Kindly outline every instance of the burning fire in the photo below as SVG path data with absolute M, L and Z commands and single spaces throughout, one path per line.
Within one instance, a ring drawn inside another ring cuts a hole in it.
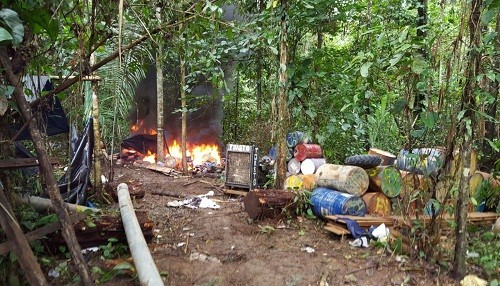
M 150 151 L 148 149 L 148 153 L 143 159 L 143 161 L 146 161 L 151 163 L 155 163 L 156 161 L 156 155 Z
M 217 165 L 221 163 L 221 158 L 219 148 L 216 144 L 204 144 L 196 145 L 188 143 L 186 149 L 186 156 L 189 157 L 192 162 L 192 166 L 199 166 L 205 163 L 213 163 Z M 151 128 L 148 129 L 143 126 L 144 120 L 138 120 L 137 124 L 133 124 L 130 129 L 132 133 L 139 133 L 153 135 L 157 134 L 156 130 Z M 166 157 L 171 156 L 178 159 L 180 162 L 182 155 L 181 147 L 175 139 L 168 147 L 169 155 L 166 149 L 165 151 Z M 156 163 L 156 155 L 148 150 L 148 154 L 143 158 L 143 161 L 147 161 L 151 163 Z
M 214 144 L 212 145 L 203 144 L 201 145 L 194 145 L 188 144 L 186 152 L 186 155 L 191 158 L 194 166 L 201 165 L 206 162 L 220 164 L 221 160 L 218 146 Z M 170 147 L 169 145 L 170 156 L 177 158 L 182 158 L 182 152 L 180 146 L 175 139 Z
M 141 133 L 145 134 L 156 135 L 157 133 L 155 129 L 151 128 L 147 129 L 144 127 L 143 128 L 144 120 L 138 120 L 137 124 L 132 124 L 130 128 L 130 129 L 133 134 L 136 133 Z

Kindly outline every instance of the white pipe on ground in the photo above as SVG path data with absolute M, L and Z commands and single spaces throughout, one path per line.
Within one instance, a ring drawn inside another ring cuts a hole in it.
M 34 196 L 21 196 L 17 195 L 13 198 L 20 202 L 26 203 L 32 206 L 36 210 L 40 212 L 42 211 L 46 211 L 49 209 L 53 210 L 54 208 L 50 199 L 42 198 Z M 90 208 L 85 206 L 73 204 L 65 203 L 64 204 L 69 212 L 75 212 L 73 213 L 84 212 L 88 210 L 99 213 L 100 209 L 94 208 Z
M 120 183 L 117 188 L 118 198 L 121 216 L 130 250 L 139 279 L 140 285 L 149 285 L 153 286 L 160 285 L 164 285 L 150 252 L 135 214 L 128 190 L 128 185 L 124 183 Z

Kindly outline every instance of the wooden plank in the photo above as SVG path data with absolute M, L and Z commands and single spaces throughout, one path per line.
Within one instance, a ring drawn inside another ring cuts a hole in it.
M 0 160 L 0 169 L 18 168 L 39 166 L 37 165 L 39 165 L 38 159 L 34 158 L 15 158 L 11 159 L 4 159 Z M 54 157 L 50 157 L 49 160 L 52 165 L 59 164 L 60 164 L 60 160 L 59 159 Z
M 248 191 L 244 191 L 231 189 L 226 189 L 225 188 L 224 193 L 229 194 L 242 196 L 246 196 L 248 193 Z
M 56 222 L 50 224 L 42 227 L 30 232 L 26 233 L 25 236 L 28 241 L 31 241 L 39 239 L 48 234 L 56 231 L 60 228 L 60 224 L 57 220 Z M 12 247 L 10 241 L 0 244 L 0 255 L 4 255 L 10 252 Z M 73 224 L 85 218 L 86 214 L 82 212 L 78 213 L 70 216 L 70 220 L 72 224 Z
M 338 235 L 347 235 L 351 232 L 344 227 L 339 224 L 335 223 L 328 223 L 324 228 L 324 229 L 329 231 Z
M 325 217 L 326 219 L 340 222 L 344 223 L 346 222 L 341 219 L 345 218 L 350 219 L 355 221 L 362 227 L 369 227 L 373 225 L 379 225 L 383 223 L 387 225 L 385 226 L 390 226 L 394 225 L 394 220 L 390 218 L 384 217 L 371 216 L 367 215 L 363 217 L 358 216 L 342 215 L 330 215 Z

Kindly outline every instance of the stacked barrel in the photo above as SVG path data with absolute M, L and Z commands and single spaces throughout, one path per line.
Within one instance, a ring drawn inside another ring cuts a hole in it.
M 320 145 L 311 143 L 311 141 L 302 131 L 295 131 L 287 134 L 286 141 L 288 149 L 287 164 L 287 177 L 285 181 L 285 189 L 300 190 L 305 190 L 312 191 L 316 186 L 316 176 L 314 175 L 317 168 L 326 163 L 326 159 L 323 156 L 323 151 Z

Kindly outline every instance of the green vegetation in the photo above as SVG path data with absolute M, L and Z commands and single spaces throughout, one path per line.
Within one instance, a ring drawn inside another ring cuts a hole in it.
M 100 112 L 99 121 L 101 136 L 108 154 L 119 152 L 119 141 L 129 135 L 131 120 L 140 118 L 131 112 L 140 104 L 134 97 L 138 87 L 154 64 L 160 45 L 164 51 L 161 60 L 165 74 L 166 103 L 178 102 L 181 90 L 187 92 L 186 105 L 173 111 L 173 115 L 190 114 L 211 102 L 220 103 L 223 112 L 221 142 L 226 143 L 254 143 L 265 152 L 283 140 L 282 130 L 302 130 L 321 145 L 329 162 L 342 163 L 346 157 L 365 153 L 368 148 L 376 147 L 396 154 L 402 149 L 442 147 L 446 149 L 443 172 L 428 178 L 437 186 L 414 194 L 410 201 L 431 200 L 438 209 L 449 199 L 459 200 L 463 211 L 470 201 L 477 204 L 484 201 L 488 210 L 500 213 L 500 196 L 498 187 L 481 185 L 477 197 L 469 198 L 467 183 L 471 150 L 478 151 L 480 169 L 497 177 L 500 173 L 499 103 L 500 61 L 500 5 L 498 0 L 427 1 L 423 0 L 399 1 L 266 0 L 212 1 L 110 1 L 0 0 L 0 58 L 2 74 L 0 85 L 0 159 L 14 158 L 13 135 L 6 127 L 13 123 L 32 120 L 24 101 L 16 97 L 23 87 L 20 78 L 25 75 L 51 75 L 56 91 L 40 91 L 37 97 L 56 96 L 62 100 L 71 124 L 81 127 L 92 112 L 92 94 L 96 92 Z M 3 170 L 0 178 L 8 192 L 41 194 L 49 180 Z M 418 256 L 436 260 L 440 253 L 434 249 L 439 231 L 426 225 L 412 228 L 413 241 L 423 253 Z M 499 244 L 492 244 L 482 237 L 499 238 L 484 232 L 472 246 L 480 255 L 477 262 L 491 275 L 497 261 L 490 250 Z M 23 232 L 32 230 L 54 221 L 55 215 L 42 216 L 20 207 L 15 210 Z M 43 137 L 47 153 L 67 156 L 69 138 L 59 137 L 60 143 Z M 10 279 L 10 274 L 21 270 L 13 266 L 16 258 L 12 255 L 0 257 L 0 266 L 8 264 L 0 274 L 0 284 Z M 311 211 L 307 192 L 299 192 L 297 196 L 295 214 L 310 217 Z M 123 248 L 111 241 L 100 247 L 106 260 L 123 252 Z M 97 269 L 103 283 L 128 266 L 123 264 L 110 274 Z M 213 92 L 202 96 L 194 92 L 198 85 L 213 87 Z M 33 250 L 44 267 L 48 267 L 39 245 L 33 244 Z M 457 231 L 457 244 L 467 241 L 464 232 Z M 287 48 L 287 62 L 280 62 L 281 50 Z M 444 200 L 437 200 L 438 185 L 445 192 Z M 261 227 L 261 233 L 274 233 L 274 228 Z M 94 189 L 92 195 L 99 199 L 101 190 Z M 185 68 L 186 75 L 181 80 L 180 66 Z M 459 247 L 455 255 L 465 253 L 464 247 Z M 452 226 L 463 230 L 465 225 L 457 223 Z M 268 184 L 280 185 L 280 177 Z M 157 9 L 162 17 L 154 17 Z M 464 270 L 458 266 L 459 277 Z M 446 211 L 455 212 L 448 205 Z M 96 82 L 88 77 L 99 77 Z M 24 93 L 31 95 L 24 86 Z

